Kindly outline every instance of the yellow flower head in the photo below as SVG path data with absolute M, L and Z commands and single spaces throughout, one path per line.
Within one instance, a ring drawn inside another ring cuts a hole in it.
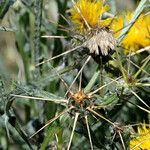
M 132 139 L 130 142 L 130 149 L 134 148 L 134 150 L 150 150 L 150 127 L 148 128 L 146 128 L 146 124 L 145 123 L 141 126 L 143 127 L 138 127 L 138 133 L 136 134 L 138 134 L 136 138 Z
M 107 18 L 106 20 L 100 20 L 101 15 L 108 10 L 108 6 L 104 5 L 100 0 L 78 0 L 75 4 L 71 10 L 71 17 L 72 23 L 76 25 L 77 29 L 81 32 L 85 31 L 88 28 L 85 22 L 85 19 L 87 23 L 90 27 L 91 28 L 96 28 L 99 24 L 99 26 L 103 26 L 107 24 L 108 24 Z
M 140 49 L 150 45 L 150 15 L 147 15 L 141 14 L 138 19 L 132 27 L 127 35 L 122 42 L 122 46 L 125 48 L 125 52 L 126 54 L 130 52 L 134 52 Z M 124 18 L 123 16 L 119 16 L 118 18 L 114 20 L 111 26 L 111 27 L 114 31 L 114 32 L 122 28 L 123 28 L 124 24 Z M 128 12 L 125 19 L 128 22 L 130 22 L 131 17 L 132 19 L 133 13 Z M 122 31 L 114 33 L 116 38 L 120 33 Z

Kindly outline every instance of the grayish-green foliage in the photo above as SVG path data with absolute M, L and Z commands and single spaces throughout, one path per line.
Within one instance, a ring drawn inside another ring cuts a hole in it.
M 68 144 L 72 130 L 76 113 L 80 113 L 76 126 L 71 148 L 74 150 L 79 149 L 86 150 L 91 148 L 85 117 L 87 114 L 91 139 L 94 149 L 105 150 L 112 150 L 129 149 L 130 132 L 134 123 L 148 122 L 150 109 L 149 107 L 150 91 L 149 85 L 150 77 L 150 59 L 147 52 L 131 57 L 124 55 L 120 47 L 116 47 L 116 52 L 112 57 L 113 63 L 97 64 L 92 58 L 82 71 L 82 77 L 78 77 L 68 94 L 65 94 L 80 69 L 84 64 L 88 55 L 84 49 L 80 48 L 66 55 L 39 65 L 38 63 L 45 61 L 49 58 L 57 55 L 72 48 L 72 43 L 75 33 L 62 16 L 69 18 L 67 12 L 71 4 L 70 0 L 56 0 L 58 1 L 39 0 L 29 1 L 21 0 L 19 6 L 14 6 L 16 0 L 0 0 L 0 22 L 7 14 L 8 16 L 10 5 L 14 15 L 10 15 L 10 27 L 0 26 L 0 31 L 4 34 L 9 33 L 13 35 L 18 56 L 16 56 L 17 64 L 23 64 L 23 67 L 18 66 L 13 76 L 8 70 L 2 69 L 6 65 L 0 67 L 0 149 L 11 149 L 11 148 L 27 150 L 28 149 L 38 149 L 42 150 L 49 149 L 67 149 Z M 118 40 L 118 46 L 146 7 L 147 1 L 142 0 L 137 7 L 131 20 L 127 26 L 123 28 Z M 70 99 L 73 99 L 72 95 L 79 91 L 80 84 L 86 95 L 91 96 L 85 103 L 86 107 L 82 107 L 73 103 Z M 55 118 L 62 112 L 73 105 L 75 107 L 62 115 L 55 121 L 31 138 L 30 137 L 51 119 Z M 41 35 L 67 36 L 69 38 L 63 39 L 46 39 L 41 37 Z M 112 5 L 112 13 L 116 7 Z M 55 16 L 55 22 L 50 19 Z M 52 12 L 59 14 L 52 16 Z M 55 9 L 53 9 L 52 5 L 55 5 Z M 4 60 L 0 60 L 2 65 Z M 131 126 L 131 128 L 125 126 L 127 125 Z M 1 50 L 5 51 L 5 47 Z M 112 1 L 110 4 L 114 4 Z

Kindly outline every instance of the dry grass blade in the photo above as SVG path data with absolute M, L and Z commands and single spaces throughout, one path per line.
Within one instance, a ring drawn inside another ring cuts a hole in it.
M 88 107 L 87 109 L 86 107 L 87 110 L 94 114 L 98 116 L 107 122 L 114 126 L 115 126 L 115 124 L 106 118 L 99 114 L 95 111 L 92 109 Z
M 120 132 L 120 130 L 118 133 L 121 140 L 122 145 L 124 150 L 126 150 L 125 144 L 123 140 L 123 138 Z
M 137 126 L 139 126 L 142 125 L 140 126 L 145 125 L 149 127 L 150 127 L 150 125 L 145 123 L 146 124 L 142 123 L 137 123 L 133 124 L 130 124 L 123 127 L 127 128 Z
M 66 32 L 70 32 L 72 30 L 60 24 L 58 24 L 58 23 L 51 20 L 49 20 L 49 22 L 57 26 L 58 28 L 59 26 L 58 30 L 61 30 Z
M 60 113 L 56 116 L 50 120 L 41 128 L 31 136 L 30 135 L 30 139 L 33 137 L 42 130 L 56 120 L 61 116 L 70 110 L 73 109 L 73 106 L 69 108 L 64 110 L 64 111 Z
M 149 51 L 150 53 L 150 46 L 147 46 L 147 47 L 137 50 L 137 51 L 127 55 L 127 57 L 133 56 L 137 54 L 141 53 L 145 51 Z
M 68 150 L 70 149 L 71 144 L 73 137 L 75 129 L 77 122 L 79 114 L 80 113 L 76 113 L 75 116 L 73 127 L 72 131 L 69 142 L 67 149 Z
M 80 76 L 79 89 L 78 91 L 81 91 L 81 87 L 82 79 L 82 71 L 80 75 Z
M 66 89 L 70 88 L 69 87 L 67 83 L 65 81 L 57 71 L 53 66 L 51 66 L 54 70 L 62 82 Z M 69 93 L 72 94 L 74 93 L 70 90 Z
M 69 38 L 66 36 L 60 36 L 48 35 L 44 35 L 40 37 L 45 38 L 49 38 L 56 39 L 60 39 Z
M 150 113 L 150 110 L 148 110 L 144 108 L 139 105 L 135 104 L 130 101 L 126 101 L 133 105 L 142 110 L 148 113 Z
M 140 69 L 140 67 L 132 61 L 131 60 L 127 58 L 128 61 L 137 68 Z M 145 74 L 150 75 L 148 72 L 143 69 L 142 70 Z
M 67 54 L 72 52 L 79 48 L 80 48 L 84 45 L 79 45 L 81 46 L 78 46 L 69 50 L 58 55 L 48 59 L 35 65 L 35 67 L 36 67 L 47 62 L 55 59 Z
M 142 59 L 142 63 L 148 60 L 149 60 L 150 55 L 148 55 L 143 61 Z
M 32 99 L 37 100 L 48 101 L 53 102 L 59 104 L 65 104 L 63 103 L 67 104 L 68 102 L 68 101 L 64 99 L 65 100 L 61 99 L 63 100 L 59 100 L 52 98 L 54 99 L 47 98 L 37 97 L 29 96 L 21 95 L 11 94 L 11 96 L 21 98 Z
M 135 83 L 134 86 L 136 86 L 139 87 L 137 86 L 142 87 L 150 87 L 150 84 L 146 83 Z
M 91 149 L 92 150 L 93 150 L 93 146 L 91 136 L 89 127 L 88 120 L 87 116 L 85 116 L 85 120 L 87 128 L 89 138 Z
M 70 23 L 67 19 L 63 14 L 60 14 L 60 15 L 67 24 L 70 25 Z
M 140 74 L 143 69 L 148 63 L 150 60 L 150 54 L 146 59 L 146 60 L 137 72 L 135 73 L 134 78 L 135 78 Z
M 131 93 L 134 94 L 135 97 L 139 99 L 137 100 L 140 100 L 146 107 L 150 109 L 150 108 L 138 95 L 132 90 L 131 89 Z
M 112 78 L 112 81 L 107 84 L 104 85 L 94 91 L 89 93 L 88 95 L 91 96 L 99 91 L 105 87 L 113 83 L 113 82 L 117 82 L 117 80 L 118 80 L 122 77 L 118 77 L 118 78 L 114 80 Z
M 136 105 L 137 107 L 146 112 L 150 114 L 150 111 L 138 105 Z

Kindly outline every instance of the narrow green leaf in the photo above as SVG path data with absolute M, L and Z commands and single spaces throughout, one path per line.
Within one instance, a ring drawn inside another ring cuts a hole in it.
M 127 34 L 138 18 L 142 12 L 145 7 L 145 5 L 147 1 L 148 0 L 141 0 L 133 15 L 133 16 L 128 25 L 123 29 L 122 30 L 122 31 L 119 36 L 118 38 L 118 42 L 120 45 L 121 42 Z

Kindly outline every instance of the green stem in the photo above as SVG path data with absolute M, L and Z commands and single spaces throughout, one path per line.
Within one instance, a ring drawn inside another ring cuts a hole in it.
M 34 58 L 35 64 L 39 63 L 40 51 L 40 42 L 41 30 L 42 14 L 43 0 L 35 0 L 35 12 L 34 10 L 35 16 L 35 28 L 34 43 Z M 39 68 L 36 68 L 36 77 L 39 73 Z
M 23 47 L 24 47 L 24 44 L 25 40 L 23 34 L 25 31 L 22 30 L 24 30 L 21 26 L 20 29 L 17 33 L 16 31 L 16 36 L 18 47 L 18 49 L 21 55 L 23 62 L 24 67 L 25 77 L 27 84 L 30 82 L 29 67 L 29 60 L 27 55 Z

